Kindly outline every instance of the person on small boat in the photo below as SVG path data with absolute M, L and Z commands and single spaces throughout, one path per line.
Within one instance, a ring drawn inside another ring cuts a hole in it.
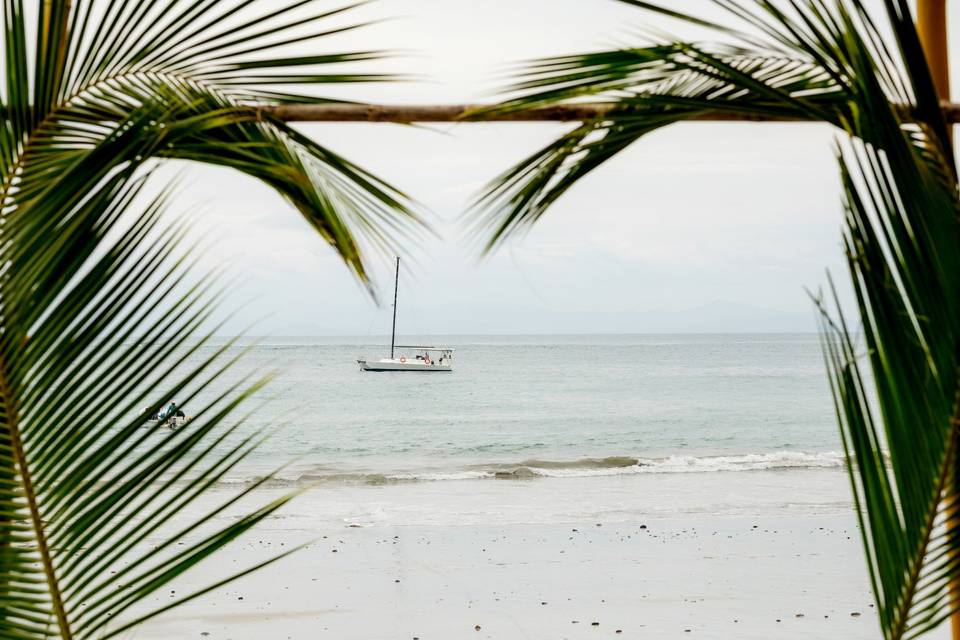
M 163 421 L 173 417 L 178 414 L 182 416 L 182 411 L 178 411 L 176 403 L 172 401 L 165 410 L 161 411 L 158 415 L 158 420 Z

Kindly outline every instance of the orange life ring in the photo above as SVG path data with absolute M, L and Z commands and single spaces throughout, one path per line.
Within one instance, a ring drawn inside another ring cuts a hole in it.
M 403 356 L 401 356 L 400 361 L 402 363 L 406 363 L 406 358 Z

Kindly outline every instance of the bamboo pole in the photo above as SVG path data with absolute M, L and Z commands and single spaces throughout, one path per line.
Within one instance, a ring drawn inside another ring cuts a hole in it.
M 938 96 L 941 101 L 950 101 L 949 62 L 946 17 L 946 0 L 917 0 L 916 26 Z M 958 530 L 960 526 L 960 515 L 958 505 L 948 506 L 948 530 Z M 951 630 L 953 640 L 960 640 L 960 610 L 951 615 Z M 955 578 L 950 587 L 952 605 L 957 608 L 960 599 L 960 583 Z M 955 499 L 960 475 L 955 468 L 954 473 L 951 501 Z M 949 152 L 953 153 L 953 127 L 949 126 L 948 133 L 950 148 Z M 957 120 L 950 119 L 951 126 Z
M 616 106 L 609 103 L 584 103 L 535 108 L 506 112 L 483 112 L 493 106 L 484 104 L 451 104 L 447 105 L 326 103 L 322 104 L 293 104 L 259 107 L 262 113 L 290 122 L 343 122 L 398 123 L 515 122 L 562 122 L 591 120 L 601 118 L 609 113 Z M 774 119 L 741 112 L 715 111 L 694 116 L 691 120 L 718 122 L 746 121 L 753 122 L 774 120 L 799 122 L 804 120 L 783 118 Z M 960 122 L 960 103 L 943 103 L 946 120 L 952 123 Z
M 916 22 L 919 35 L 938 95 L 942 101 L 950 101 L 949 61 L 948 56 L 946 14 L 946 0 L 918 0 Z

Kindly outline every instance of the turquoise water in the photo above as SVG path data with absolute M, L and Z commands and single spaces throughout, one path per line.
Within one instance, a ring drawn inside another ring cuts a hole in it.
M 497 477 L 722 471 L 841 466 L 840 444 L 817 335 L 608 335 L 600 336 L 433 336 L 431 342 L 456 348 L 453 373 L 371 373 L 358 370 L 357 356 L 383 357 L 389 348 L 349 338 L 269 338 L 252 347 L 226 379 L 237 379 L 254 371 L 275 371 L 278 377 L 260 397 L 270 400 L 253 415 L 248 429 L 281 423 L 285 425 L 239 472 L 253 474 L 295 457 L 298 461 L 284 474 L 307 481 L 354 478 L 367 481 Z M 419 343 L 423 338 L 405 337 L 398 342 Z

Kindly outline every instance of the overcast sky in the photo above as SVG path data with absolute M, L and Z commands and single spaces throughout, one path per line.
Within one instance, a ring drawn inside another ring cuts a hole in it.
M 563 131 L 564 125 L 503 123 L 409 127 L 365 124 L 303 125 L 305 132 L 408 192 L 428 210 L 439 237 L 410 248 L 418 263 L 401 277 L 398 331 L 408 334 L 547 333 L 812 330 L 812 307 L 804 289 L 823 285 L 827 268 L 842 279 L 839 193 L 831 130 L 819 125 L 700 123 L 674 126 L 641 141 L 573 189 L 527 237 L 483 261 L 463 236 L 462 211 L 472 195 L 487 181 Z M 398 18 L 322 43 L 324 50 L 388 48 L 414 51 L 373 69 L 414 72 L 426 80 L 402 85 L 352 86 L 338 96 L 381 102 L 458 102 L 490 100 L 507 63 L 539 56 L 586 51 L 636 40 L 636 30 L 653 26 L 677 28 L 612 0 L 382 0 L 352 16 Z M 389 307 L 377 308 L 334 254 L 277 195 L 250 179 L 229 172 L 190 165 L 172 210 L 196 220 L 196 233 L 208 236 L 204 268 L 229 263 L 241 278 L 226 307 L 245 306 L 225 332 L 237 332 L 259 317 L 254 333 L 278 335 L 369 335 L 389 332 Z M 389 295 L 393 277 L 384 269 L 376 275 L 380 290 Z

